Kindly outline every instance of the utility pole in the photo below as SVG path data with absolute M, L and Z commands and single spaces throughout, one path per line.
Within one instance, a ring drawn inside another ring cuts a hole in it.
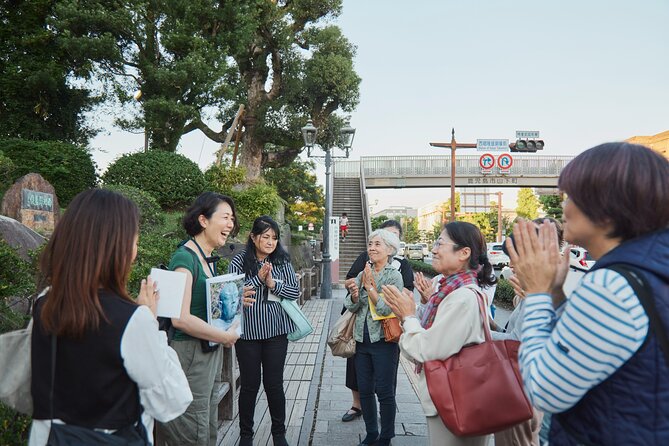
M 455 194 L 456 158 L 456 149 L 469 148 L 476 148 L 478 144 L 466 143 L 457 143 L 455 139 L 455 132 L 453 127 L 452 130 L 452 138 L 450 143 L 430 143 L 430 145 L 434 147 L 451 148 L 451 184 L 450 186 L 451 190 L 450 221 L 455 222 Z

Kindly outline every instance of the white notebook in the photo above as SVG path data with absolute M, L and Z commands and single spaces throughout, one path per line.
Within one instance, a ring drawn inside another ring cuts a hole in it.
M 164 270 L 156 268 L 152 268 L 150 276 L 157 284 L 157 288 L 160 296 L 157 307 L 157 316 L 161 317 L 178 318 L 180 317 L 184 294 L 186 286 L 187 273 L 181 272 Z

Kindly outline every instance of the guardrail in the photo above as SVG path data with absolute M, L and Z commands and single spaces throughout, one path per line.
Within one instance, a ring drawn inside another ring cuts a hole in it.
M 316 265 L 309 268 L 303 268 L 296 273 L 301 292 L 298 301 L 300 305 L 303 305 L 306 300 L 310 300 L 312 296 L 315 296 L 318 292 L 321 282 L 321 268 Z
M 431 176 L 450 177 L 451 164 L 450 155 L 424 155 L 422 156 L 393 156 L 363 157 L 358 161 L 337 161 L 337 167 L 333 174 L 338 178 L 353 178 L 363 175 L 367 178 L 410 177 L 420 177 Z M 511 175 L 518 176 L 559 176 L 561 170 L 574 158 L 571 156 L 538 156 L 514 155 Z M 480 155 L 465 155 L 456 157 L 456 175 L 481 175 L 481 169 L 479 163 Z

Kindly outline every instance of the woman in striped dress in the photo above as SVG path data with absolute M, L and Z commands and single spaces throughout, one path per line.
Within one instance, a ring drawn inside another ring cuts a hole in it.
M 241 387 L 239 399 L 240 446 L 253 446 L 253 428 L 255 404 L 260 385 L 262 368 L 263 385 L 267 398 L 272 422 L 271 429 L 274 446 L 287 446 L 285 421 L 286 415 L 283 382 L 283 373 L 288 343 L 287 334 L 294 330 L 294 325 L 280 305 L 280 299 L 297 299 L 299 295 L 299 287 L 294 269 L 291 265 L 289 255 L 280 243 L 280 232 L 278 224 L 269 216 L 261 216 L 255 220 L 244 251 L 234 257 L 229 266 L 229 273 L 246 274 L 246 285 L 252 285 L 256 292 L 256 302 L 251 306 L 244 308 L 243 323 L 243 333 L 236 344 L 236 353 L 240 369 Z

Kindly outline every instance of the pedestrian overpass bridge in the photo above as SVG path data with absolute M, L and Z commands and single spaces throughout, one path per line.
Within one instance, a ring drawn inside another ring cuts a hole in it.
M 384 156 L 362 157 L 359 161 L 335 160 L 333 172 L 335 178 L 361 178 L 366 189 L 388 188 L 450 187 L 451 157 L 447 155 L 418 155 L 414 156 Z M 456 168 L 455 187 L 526 187 L 555 188 L 561 171 L 573 158 L 572 156 L 539 156 L 513 153 L 513 165 L 507 173 L 501 173 L 498 167 L 494 167 L 490 173 L 483 173 L 479 163 L 480 155 L 470 155 L 456 156 L 455 160 Z

